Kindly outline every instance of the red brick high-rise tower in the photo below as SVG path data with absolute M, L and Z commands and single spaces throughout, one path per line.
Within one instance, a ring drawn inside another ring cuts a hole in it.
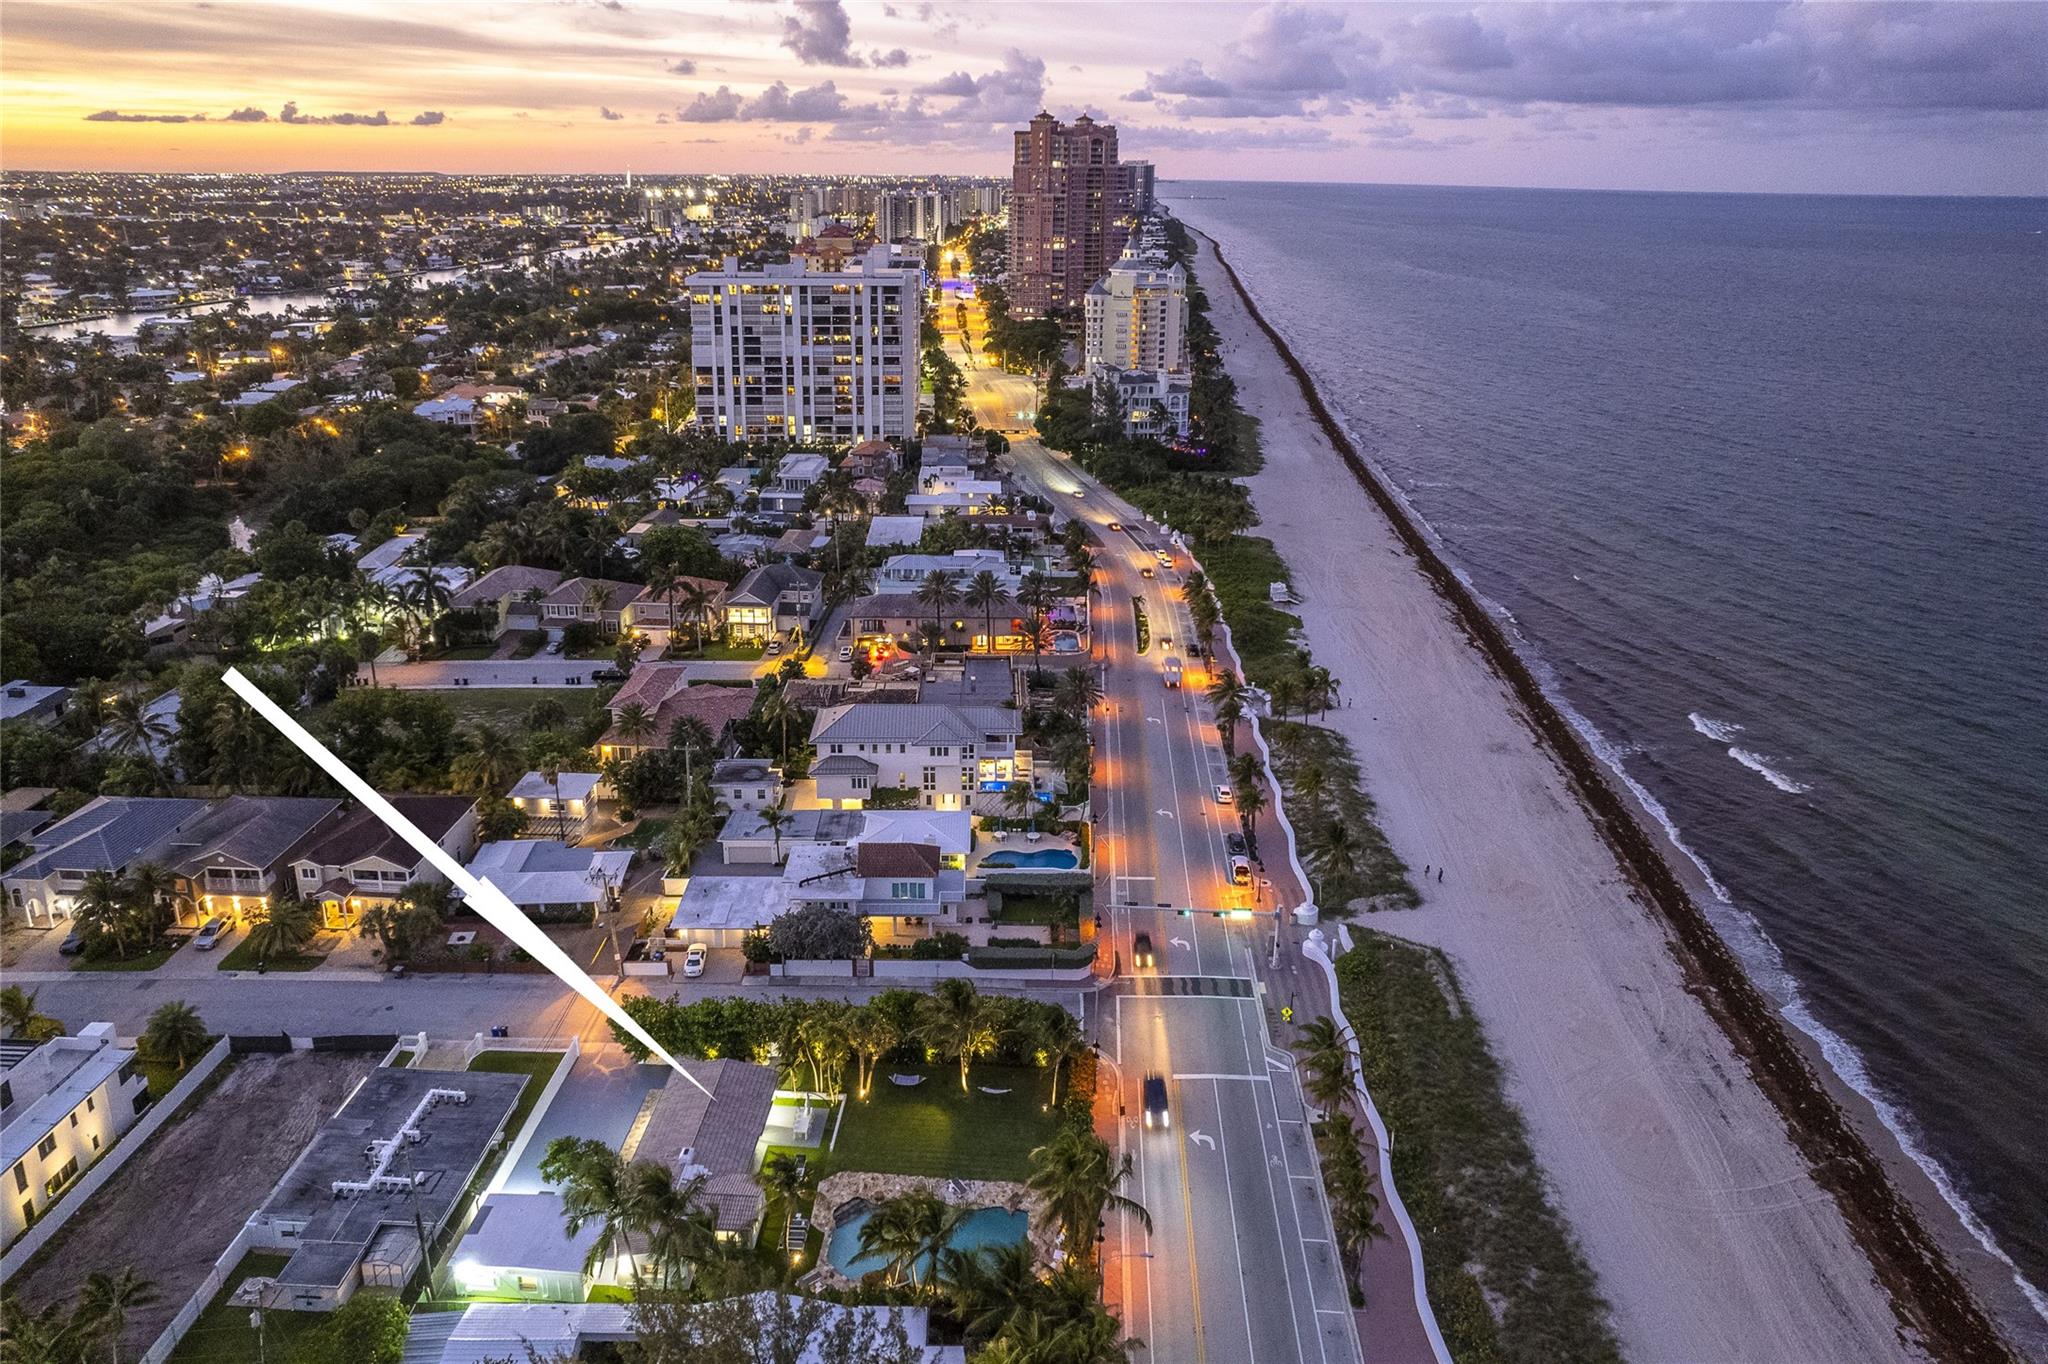
M 1009 235 L 1011 312 L 1018 317 L 1041 317 L 1056 309 L 1079 309 L 1088 290 L 1120 256 L 1125 232 L 1118 174 L 1117 129 L 1112 125 L 1098 125 L 1086 114 L 1065 126 L 1044 111 L 1016 134 Z

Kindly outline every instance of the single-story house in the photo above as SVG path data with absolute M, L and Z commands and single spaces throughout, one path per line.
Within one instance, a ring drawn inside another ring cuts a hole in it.
M 865 544 L 871 547 L 892 547 L 915 548 L 921 541 L 925 524 L 924 518 L 919 515 L 879 515 L 870 521 Z
M 587 921 L 615 905 L 634 856 L 630 850 L 612 851 L 570 847 L 553 840 L 520 839 L 482 844 L 467 867 L 474 876 L 487 880 L 532 918 Z
M 61 716 L 72 691 L 69 687 L 36 685 L 25 680 L 7 682 L 0 692 L 0 722 L 26 721 L 45 725 L 53 723 Z
M 507 793 L 511 803 L 526 815 L 529 828 L 562 839 L 578 837 L 586 830 L 598 788 L 604 778 L 598 773 L 558 772 L 552 781 L 541 771 L 530 771 Z
M 713 1213 L 717 1235 L 751 1245 L 765 1211 L 765 1195 L 754 1177 L 765 1154 L 767 1124 L 777 1087 L 776 1072 L 770 1067 L 732 1059 L 688 1063 L 689 1072 L 704 1088 L 674 1079 L 658 1091 L 640 1139 L 637 1157 L 665 1164 L 680 1178 L 704 1177 L 702 1197 Z
M 497 616 L 496 634 L 520 630 L 535 630 L 542 627 L 541 604 L 561 583 L 563 576 L 559 571 L 518 565 L 504 565 L 490 571 L 450 595 L 451 608 L 495 612 Z
M 584 1269 L 601 1233 L 601 1224 L 593 1218 L 572 1236 L 565 1229 L 561 1194 L 551 1191 L 520 1193 L 503 1191 L 487 1194 L 457 1248 L 451 1271 L 457 1287 L 465 1294 L 581 1304 L 588 1296 L 594 1278 Z

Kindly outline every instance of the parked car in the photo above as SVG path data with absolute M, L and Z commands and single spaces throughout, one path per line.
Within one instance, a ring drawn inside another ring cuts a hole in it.
M 771 657 L 780 655 L 783 650 L 783 640 L 778 636 L 771 639 L 766 649 L 766 654 Z
M 614 667 L 607 666 L 594 669 L 591 674 L 593 681 L 601 683 L 622 682 L 626 679 L 627 675 L 624 671 Z
M 1161 567 L 1170 568 L 1174 566 L 1174 557 L 1171 552 L 1164 550 L 1159 550 L 1157 554 L 1158 561 Z
M 701 977 L 704 973 L 709 950 L 707 944 L 700 942 L 690 943 L 686 951 L 683 967 L 683 973 L 686 978 Z
M 1236 832 L 1231 832 L 1226 835 L 1226 848 L 1228 853 L 1234 856 L 1241 856 L 1246 855 L 1248 850 L 1246 841 L 1242 833 Z
M 228 920 L 222 916 L 213 916 L 203 925 L 194 938 L 193 945 L 195 950 L 210 951 L 229 930 Z
M 1153 941 L 1149 933 L 1140 931 L 1134 935 L 1132 950 L 1132 960 L 1134 967 L 1152 968 L 1156 963 Z
M 553 638 L 548 641 L 543 652 L 548 655 L 556 655 L 561 653 L 563 648 L 563 641 L 559 638 Z
M 68 934 L 58 949 L 62 956 L 73 956 L 78 955 L 83 951 L 85 944 L 85 935 L 82 929 L 73 929 Z
M 1234 802 L 1231 788 L 1228 784 L 1217 784 L 1214 789 L 1216 803 L 1220 805 L 1230 805 Z
M 1154 1074 L 1145 1077 L 1142 1087 L 1144 1125 L 1147 1129 L 1158 1128 L 1163 1130 L 1171 1127 L 1166 1082 L 1162 1076 Z
M 838 651 L 838 660 L 841 662 L 851 662 L 853 655 L 853 650 L 851 645 L 841 645 Z

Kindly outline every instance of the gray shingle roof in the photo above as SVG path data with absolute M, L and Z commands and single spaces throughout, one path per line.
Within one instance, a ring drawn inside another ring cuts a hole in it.
M 8 871 L 9 879 L 39 880 L 59 870 L 117 870 L 137 862 L 167 840 L 181 825 L 198 819 L 207 809 L 207 802 L 193 799 L 137 797 L 101 797 L 35 835 L 31 844 L 38 852 Z
M 211 863 L 230 862 L 253 868 L 268 868 L 316 830 L 342 806 L 338 799 L 302 797 L 263 797 L 236 795 L 209 810 L 203 818 L 174 834 L 164 849 L 179 870 L 192 871 Z
M 637 1149 L 638 1157 L 656 1160 L 678 1172 L 700 1166 L 706 1175 L 705 1198 L 716 1210 L 719 1230 L 743 1231 L 752 1226 L 765 1206 L 765 1197 L 753 1179 L 756 1147 L 770 1115 L 777 1075 L 770 1067 L 729 1060 L 690 1063 L 689 1070 L 716 1098 L 715 1102 L 685 1080 L 672 1079 L 659 1093 Z
M 996 706 L 912 705 L 855 702 L 820 712 L 812 734 L 813 743 L 879 742 L 980 744 L 990 735 L 1015 736 L 1022 733 L 1022 717 L 1018 711 Z

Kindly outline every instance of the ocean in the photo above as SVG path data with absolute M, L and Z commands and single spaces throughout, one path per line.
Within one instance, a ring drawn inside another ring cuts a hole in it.
M 1930 1172 L 1979 1240 L 2011 1261 L 2044 1317 L 2048 1310 L 2048 1021 L 2048 229 L 2048 201 L 1605 193 L 1422 187 L 1178 182 L 1161 188 L 1169 210 L 1215 238 L 1345 425 L 1491 606 L 1507 615 L 1553 696 L 1716 888 L 1710 912 L 1756 978 Z

